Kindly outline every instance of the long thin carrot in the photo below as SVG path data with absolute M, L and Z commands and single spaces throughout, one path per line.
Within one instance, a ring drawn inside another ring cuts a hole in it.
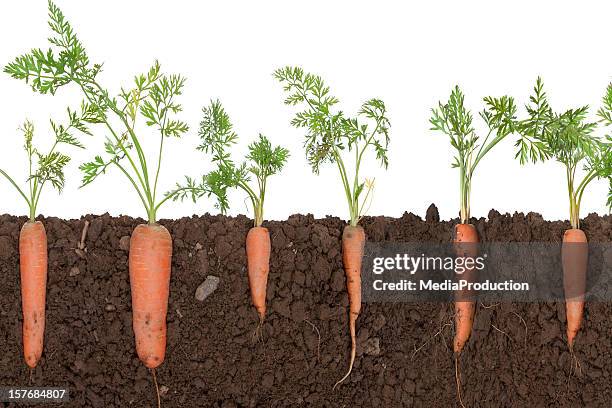
M 562 260 L 564 283 L 564 287 L 566 300 L 567 334 L 569 348 L 572 350 L 575 338 L 580 328 L 583 315 L 584 303 L 584 297 L 588 260 L 588 251 L 587 238 L 585 234 L 581 229 L 573 228 L 565 231 L 563 238 L 562 253 Z
M 269 262 L 271 250 L 270 238 L 268 229 L 264 227 L 254 227 L 249 230 L 246 239 L 246 247 L 249 283 L 253 305 L 256 308 L 260 318 L 260 325 L 264 321 L 266 310 L 266 295 L 269 270 Z
M 455 373 L 458 399 L 461 406 L 464 407 L 462 399 L 461 384 L 461 379 L 459 367 L 459 356 L 470 336 L 472 331 L 475 312 L 475 301 L 463 300 L 470 297 L 470 293 L 466 291 L 455 291 L 455 334 L 453 342 L 453 346 L 455 361 Z M 455 226 L 454 244 L 457 257 L 470 257 L 474 258 L 477 254 L 477 246 L 479 239 L 476 228 L 471 224 L 466 224 L 462 223 Z M 469 281 L 474 280 L 473 271 L 468 269 L 463 273 L 462 278 Z
M 45 228 L 40 221 L 33 222 L 29 221 L 23 225 L 20 233 L 19 244 L 22 301 L 23 317 L 23 345 L 26 364 L 31 368 L 35 368 L 42 356 L 45 324 L 45 310 L 48 256 L 47 251 L 47 238 Z
M 334 388 L 348 378 L 352 370 L 356 355 L 356 322 L 361 310 L 361 269 L 364 250 L 365 240 L 366 239 L 364 229 L 360 226 L 353 226 L 349 225 L 344 228 L 342 239 L 342 248 L 343 262 L 347 283 L 347 290 L 349 298 L 349 325 L 351 340 L 351 354 L 348 372 L 334 386 Z
M 455 334 L 453 344 L 454 353 L 460 353 L 471 334 L 472 330 L 475 311 L 475 301 L 459 300 L 455 302 Z M 470 224 L 458 224 L 455 228 L 455 235 L 454 240 L 457 256 L 469 256 L 474 257 L 476 248 L 475 244 L 479 242 L 478 234 L 476 228 Z M 466 293 L 455 293 L 456 297 L 462 299 L 466 297 Z M 465 271 L 464 276 L 469 277 L 471 271 Z
M 166 320 L 168 304 L 172 251 L 172 239 L 166 228 L 160 225 L 140 224 L 134 230 L 130 239 L 129 267 L 133 315 L 133 328 L 135 336 L 137 354 L 146 367 L 153 369 L 157 367 L 164 361 L 166 345 Z

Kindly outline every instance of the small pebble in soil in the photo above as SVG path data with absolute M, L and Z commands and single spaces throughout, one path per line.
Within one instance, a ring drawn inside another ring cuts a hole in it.
M 374 356 L 378 356 L 380 353 L 380 339 L 378 338 L 369 338 L 366 342 L 364 346 L 364 353 L 368 355 Z
M 80 274 L 80 269 L 76 266 L 74 266 L 70 269 L 69 276 L 72 277 L 76 276 Z
M 115 305 L 109 304 L 105 306 L 105 310 L 108 312 L 111 312 L 116 310 L 116 307 L 114 306 Z
M 125 251 L 129 251 L 130 243 L 130 236 L 122 236 L 119 242 L 119 246 L 121 250 Z
M 195 295 L 196 300 L 203 301 L 213 293 L 217 288 L 220 281 L 219 277 L 214 276 L 210 275 L 202 282 L 196 290 Z
M 169 390 L 168 386 L 162 385 L 159 390 L 160 391 L 160 395 L 163 396 L 167 394 Z

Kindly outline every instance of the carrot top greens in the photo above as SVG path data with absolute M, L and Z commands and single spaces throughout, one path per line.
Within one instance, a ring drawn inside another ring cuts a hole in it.
M 285 100 L 285 104 L 294 106 L 300 104 L 306 109 L 297 113 L 291 122 L 294 127 L 307 129 L 305 142 L 306 156 L 314 173 L 318 175 L 321 164 L 328 163 L 336 164 L 341 178 L 349 208 L 351 226 L 356 226 L 363 215 L 366 205 L 371 197 L 374 181 L 360 179 L 360 167 L 366 150 L 373 150 L 384 169 L 388 167 L 387 151 L 389 140 L 389 131 L 390 123 L 386 115 L 386 109 L 383 101 L 379 99 L 371 99 L 363 103 L 356 117 L 346 117 L 342 111 L 333 111 L 339 100 L 330 94 L 321 77 L 304 72 L 300 67 L 285 67 L 275 71 L 274 77 L 284 85 L 284 90 L 290 94 Z M 342 153 L 346 151 L 354 153 L 354 173 L 351 178 Z M 360 199 L 365 190 L 365 195 Z
M 519 131 L 527 137 L 533 138 L 543 145 L 549 157 L 553 157 L 565 166 L 569 200 L 570 220 L 572 228 L 580 228 L 580 206 L 585 189 L 590 182 L 597 178 L 607 179 L 610 183 L 610 191 L 608 197 L 608 205 L 612 207 L 612 136 L 608 135 L 606 142 L 593 133 L 597 128 L 598 122 L 587 122 L 588 106 L 567 110 L 561 113 L 554 112 L 548 102 L 541 78 L 538 78 L 527 108 L 528 117 L 519 123 Z M 601 123 L 607 126 L 612 125 L 612 83 L 608 88 L 603 100 L 603 105 L 598 114 Z M 577 170 L 582 165 L 584 174 L 581 179 Z
M 26 187 L 22 189 L 5 170 L 0 169 L 0 174 L 6 178 L 17 191 L 25 201 L 29 209 L 29 222 L 34 222 L 36 216 L 37 208 L 45 183 L 50 183 L 59 193 L 63 189 L 65 182 L 64 167 L 70 162 L 70 157 L 58 151 L 58 147 L 63 144 L 83 148 L 82 144 L 72 134 L 75 128 L 87 134 L 91 134 L 84 123 L 94 120 L 95 116 L 91 117 L 91 106 L 83 104 L 80 113 L 68 109 L 68 116 L 69 120 L 67 125 L 58 124 L 51 119 L 50 124 L 56 139 L 46 154 L 33 145 L 34 126 L 31 122 L 26 120 L 20 129 L 24 137 L 24 149 L 28 157 L 28 164 L 29 172 Z
M 432 130 L 442 132 L 449 136 L 451 145 L 457 151 L 452 167 L 460 169 L 460 222 L 464 224 L 469 222 L 472 186 L 472 182 L 476 168 L 487 153 L 507 136 L 516 132 L 517 128 L 516 113 L 517 109 L 513 98 L 508 96 L 484 98 L 485 108 L 480 115 L 488 129 L 485 138 L 481 139 L 474 128 L 472 113 L 464 106 L 464 95 L 458 85 L 451 92 L 449 100 L 445 103 L 440 102 L 437 108 L 433 108 L 430 120 Z M 514 145 L 518 148 L 516 156 L 523 165 L 529 158 L 534 162 L 540 159 L 544 159 L 546 155 L 543 144 L 537 140 L 523 134 Z
M 214 194 L 218 201 L 217 205 L 223 213 L 228 209 L 227 188 L 240 188 L 249 196 L 254 212 L 254 226 L 261 226 L 263 222 L 264 206 L 268 177 L 280 172 L 289 156 L 289 150 L 279 146 L 273 147 L 267 137 L 260 134 L 259 139 L 248 146 L 249 151 L 244 162 L 238 166 L 233 162 L 229 150 L 237 141 L 238 137 L 228 115 L 218 99 L 203 109 L 203 118 L 200 124 L 199 133 L 202 142 L 197 149 L 212 155 L 212 161 L 217 164 L 218 168 L 202 178 L 202 182 L 197 186 L 190 177 L 186 177 L 186 185 L 177 184 L 177 191 L 182 192 L 173 197 L 183 199 L 190 194 L 194 200 L 204 194 Z M 252 176 L 256 182 L 256 187 L 251 186 Z
M 49 0 L 49 26 L 54 34 L 48 39 L 52 46 L 49 50 L 36 49 L 17 58 L 3 69 L 10 75 L 31 85 L 33 90 L 42 94 L 54 94 L 62 86 L 73 84 L 80 90 L 85 99 L 83 105 L 87 107 L 87 115 L 82 121 L 102 124 L 108 135 L 105 144 L 105 158 L 98 154 L 92 161 L 79 166 L 83 173 L 83 186 L 89 184 L 111 167 L 118 168 L 129 181 L 137 193 L 147 213 L 149 223 L 155 224 L 158 209 L 166 200 L 157 201 L 157 188 L 163 154 L 164 140 L 168 137 L 179 137 L 188 130 L 188 125 L 174 117 L 183 109 L 176 101 L 176 97 L 181 95 L 185 81 L 181 75 L 164 75 L 156 61 L 147 73 L 135 76 L 133 86 L 123 90 L 115 97 L 99 82 L 98 77 L 102 70 L 102 65 L 92 63 L 79 39 L 59 8 Z M 158 154 L 152 168 L 145 155 L 136 129 L 139 118 L 143 118 L 146 125 L 156 130 L 159 137 Z

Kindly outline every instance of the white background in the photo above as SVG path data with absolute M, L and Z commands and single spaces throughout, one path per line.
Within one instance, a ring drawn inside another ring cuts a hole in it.
M 182 140 L 167 142 L 161 180 L 162 191 L 169 189 L 185 174 L 198 175 L 211 169 L 208 159 L 195 149 L 201 108 L 212 98 L 220 98 L 234 123 L 242 142 L 236 147 L 236 160 L 245 152 L 246 145 L 260 132 L 291 150 L 293 157 L 282 175 L 270 179 L 265 218 L 282 219 L 295 212 L 348 217 L 347 205 L 335 167 L 327 166 L 318 177 L 311 174 L 302 149 L 303 133 L 288 124 L 296 109 L 284 106 L 282 88 L 272 77 L 273 69 L 286 65 L 297 65 L 323 76 L 345 112 L 353 114 L 365 100 L 375 96 L 385 101 L 392 122 L 389 171 L 380 170 L 373 159 L 362 174 L 376 178 L 375 196 L 370 215 L 400 216 L 405 210 L 423 216 L 428 205 L 435 202 L 445 220 L 458 214 L 458 172 L 450 167 L 453 152 L 446 136 L 429 131 L 430 109 L 440 100 L 446 100 L 454 84 L 460 84 L 480 128 L 481 97 L 511 94 L 522 108 L 538 75 L 543 77 L 553 108 L 558 110 L 590 104 L 594 115 L 612 73 L 609 19 L 612 3 L 561 1 L 467 2 L 445 1 L 396 2 L 386 1 L 228 1 L 224 2 L 107 0 L 103 3 L 71 0 L 57 0 L 94 62 L 105 62 L 100 81 L 113 92 L 130 85 L 134 74 L 145 71 L 156 57 L 166 72 L 180 72 L 189 79 L 182 100 L 185 109 L 182 117 L 192 128 Z M 491 207 L 503 212 L 538 211 L 548 219 L 568 219 L 568 202 L 563 167 L 555 162 L 521 167 L 513 158 L 512 140 L 505 140 L 482 161 L 473 183 L 472 216 L 485 216 Z M 52 139 L 47 119 L 63 120 L 66 106 L 78 107 L 80 96 L 74 87 L 63 87 L 56 96 L 35 95 L 24 83 L 1 74 L 0 85 L 0 166 L 23 182 L 26 162 L 18 126 L 28 117 L 38 126 L 34 142 L 48 146 Z M 67 170 L 67 185 L 61 197 L 49 189 L 42 198 L 39 213 L 68 218 L 92 212 L 146 216 L 137 196 L 117 169 L 79 191 L 79 164 L 103 153 L 104 130 L 98 127 L 93 138 L 83 136 L 88 151 L 69 151 L 74 159 Z M 16 56 L 34 47 L 47 48 L 47 1 L 4 2 L 0 16 L 0 64 L 4 66 Z M 178 217 L 215 210 L 210 199 L 196 203 L 171 204 L 160 209 L 159 218 Z M 601 181 L 591 184 L 583 201 L 582 216 L 592 212 L 605 213 L 606 183 Z M 27 209 L 21 199 L 3 179 L 0 183 L 0 213 L 27 214 Z M 248 213 L 241 191 L 231 195 L 231 214 Z M 142 134 L 153 162 L 158 138 L 152 134 Z

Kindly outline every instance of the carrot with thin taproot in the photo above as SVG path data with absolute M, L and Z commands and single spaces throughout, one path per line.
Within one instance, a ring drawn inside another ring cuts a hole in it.
M 45 228 L 40 221 L 33 222 L 29 221 L 22 226 L 19 238 L 20 269 L 23 319 L 23 350 L 26 363 L 31 369 L 36 367 L 42 355 L 43 350 L 45 323 L 45 312 L 48 256 L 47 251 L 47 238 Z
M 301 105 L 305 109 L 295 115 L 292 125 L 298 128 L 307 128 L 305 144 L 306 156 L 314 173 L 318 174 L 322 164 L 328 162 L 337 165 L 348 206 L 350 217 L 349 225 L 344 229 L 342 239 L 343 259 L 349 299 L 349 329 L 351 337 L 351 354 L 348 373 L 333 385 L 334 389 L 351 375 L 356 353 L 356 321 L 361 309 L 361 266 L 365 242 L 365 233 L 358 224 L 372 202 L 374 181 L 360 178 L 360 171 L 365 152 L 369 150 L 375 152 L 381 166 L 386 169 L 388 165 L 387 151 L 390 140 L 389 133 L 390 125 L 385 104 L 381 99 L 373 98 L 363 103 L 356 117 L 349 117 L 335 107 L 339 100 L 330 94 L 330 90 L 321 77 L 305 72 L 302 68 L 289 66 L 275 70 L 274 75 L 289 95 L 285 100 L 285 105 Z M 349 173 L 346 158 L 347 151 L 354 153 L 354 171 Z
M 261 325 L 264 321 L 266 312 L 266 296 L 269 271 L 269 264 L 271 249 L 270 237 L 268 229 L 264 227 L 254 227 L 249 230 L 246 240 L 246 245 L 248 277 L 251 294 L 252 302 L 258 313 Z
M 457 394 L 460 405 L 464 407 L 462 399 L 461 384 L 461 378 L 459 366 L 459 356 L 470 337 L 472 332 L 475 313 L 475 302 L 470 299 L 472 295 L 468 290 L 459 290 L 454 292 L 455 298 L 455 335 L 453 341 L 453 348 L 455 360 L 455 371 Z M 455 226 L 454 247 L 457 257 L 466 258 L 474 258 L 477 256 L 479 239 L 478 233 L 474 225 L 461 223 Z M 466 269 L 460 278 L 471 282 L 476 279 L 474 269 Z
M 588 259 L 588 242 L 585 233 L 579 229 L 569 229 L 564 232 L 562 248 L 562 260 L 564 287 L 566 302 L 567 334 L 568 343 L 570 350 L 573 350 L 574 341 L 577 334 L 580 329 L 583 315 L 584 303 L 584 295 L 586 284 L 586 279 Z
M 348 378 L 352 370 L 356 355 L 356 322 L 361 310 L 361 299 L 362 295 L 361 286 L 361 269 L 365 243 L 365 234 L 364 229 L 360 226 L 354 226 L 348 225 L 343 229 L 342 242 L 342 250 L 343 264 L 345 272 L 347 285 L 347 290 L 349 301 L 349 328 L 351 340 L 351 353 L 348 371 L 345 376 L 336 382 L 334 388 Z
M 140 224 L 134 230 L 130 239 L 129 268 L 132 303 L 133 325 L 137 354 L 146 367 L 153 369 L 159 366 L 163 362 L 165 357 L 167 330 L 166 325 L 171 269 L 172 247 L 172 239 L 166 228 L 160 225 L 150 225 Z

